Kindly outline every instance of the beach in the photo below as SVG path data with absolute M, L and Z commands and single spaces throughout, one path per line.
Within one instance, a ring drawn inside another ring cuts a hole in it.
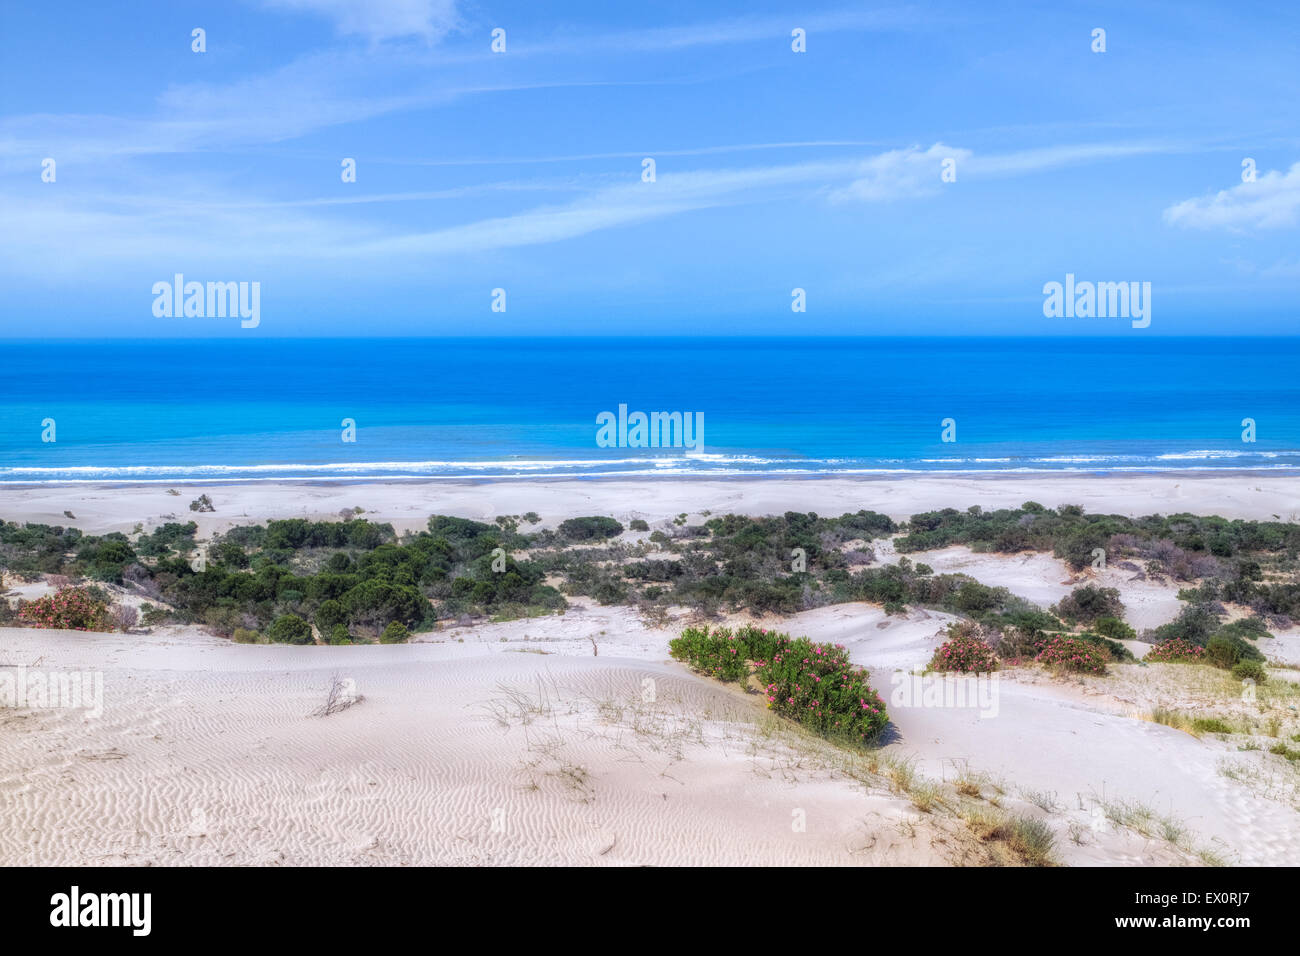
M 703 512 L 763 515 L 795 510 L 832 514 L 868 509 L 902 520 L 916 512 L 952 507 L 1008 508 L 1033 500 L 1049 507 L 1076 503 L 1093 513 L 1148 514 L 1194 513 L 1242 519 L 1300 521 L 1300 479 L 1288 474 L 1237 472 L 1220 476 L 1181 473 L 1157 475 L 1057 475 L 960 477 L 925 475 L 891 478 L 588 479 L 584 480 L 321 482 L 161 483 L 104 485 L 76 483 L 40 486 L 0 485 L 0 515 L 6 519 L 71 524 L 87 532 L 130 531 L 137 523 L 156 524 L 166 520 L 196 520 L 202 536 L 237 524 L 283 517 L 334 518 L 342 508 L 360 508 L 370 520 L 392 522 L 398 531 L 422 528 L 431 513 L 479 519 L 536 511 L 547 525 L 571 516 L 597 514 L 660 520 L 684 513 L 698 518 Z M 208 493 L 217 508 L 213 513 L 188 512 L 187 503 L 198 493 Z
M 983 865 L 1017 861 L 981 817 L 1013 814 L 1042 821 L 1055 834 L 1054 862 L 1070 865 L 1300 864 L 1300 791 L 1285 761 L 1221 735 L 1196 734 L 1151 719 L 1159 708 L 1229 717 L 1246 711 L 1231 680 L 1178 664 L 1118 665 L 1104 679 L 1009 668 L 964 705 L 942 700 L 945 685 L 913 686 L 955 616 L 914 606 L 896 615 L 864 602 L 838 603 L 790 614 L 730 613 L 724 617 L 844 646 L 890 707 L 891 730 L 877 749 L 853 756 L 769 714 L 760 697 L 696 674 L 667 653 L 689 614 L 648 622 L 630 608 L 573 597 L 563 614 L 439 627 L 398 645 L 315 646 L 239 645 L 192 624 L 168 624 L 124 634 L 0 627 L 0 676 L 19 670 L 102 674 L 102 714 L 72 707 L 0 708 L 0 864 L 477 865 Z M 1267 521 L 1300 521 L 1300 482 L 1274 474 L 1180 475 L 771 479 L 606 479 L 585 481 L 281 483 L 162 485 L 0 487 L 0 519 L 74 526 L 88 534 L 148 532 L 169 521 L 196 521 L 200 543 L 235 526 L 286 518 L 336 520 L 343 509 L 402 532 L 423 529 L 432 513 L 482 520 L 536 511 L 538 530 L 594 514 L 663 528 L 683 514 L 692 525 L 712 515 L 875 511 L 901 522 L 922 510 L 1080 505 L 1089 513 L 1140 515 L 1185 513 Z M 1141 580 L 1117 567 L 1079 572 L 1047 553 L 992 554 L 955 546 L 906 555 L 1048 606 L 1085 580 L 1118 589 L 1139 632 L 1169 622 L 1179 613 L 1178 583 Z M 1300 679 L 1300 629 L 1292 627 L 1265 641 L 1273 686 Z M 1293 697 L 1267 697 L 1284 735 L 1298 730 Z M 9 579 L 10 596 L 48 593 L 49 585 Z M 902 560 L 886 541 L 874 551 L 877 566 Z M 347 707 L 317 714 L 339 686 Z M 216 510 L 192 513 L 186 505 L 202 492 Z

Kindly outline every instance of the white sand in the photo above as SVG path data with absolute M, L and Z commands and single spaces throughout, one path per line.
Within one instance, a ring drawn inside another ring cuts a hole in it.
M 663 522 L 684 511 L 699 522 L 701 511 L 767 514 L 796 510 L 830 515 L 867 509 L 901 519 L 920 511 L 977 504 L 984 508 L 1017 507 L 1029 499 L 1050 507 L 1077 503 L 1090 512 L 1135 515 L 1187 512 L 1241 518 L 1300 521 L 1300 482 L 1293 477 L 1039 476 L 1028 477 L 910 477 L 906 479 L 552 480 L 485 482 L 448 481 L 345 483 L 176 484 L 177 496 L 169 495 L 165 485 L 100 486 L 75 484 L 38 488 L 0 487 L 0 517 L 75 526 L 87 532 L 131 531 L 139 521 L 149 529 L 165 520 L 197 520 L 203 535 L 230 525 L 273 517 L 332 518 L 341 508 L 363 507 L 367 519 L 392 522 L 399 531 L 423 528 L 429 515 L 436 513 L 489 520 L 496 515 L 536 511 L 550 525 L 570 516 L 598 514 Z M 202 492 L 215 503 L 215 514 L 197 514 L 187 507 Z
M 990 852 L 952 812 L 922 813 L 905 794 L 843 774 L 796 734 L 774 733 L 760 699 L 697 677 L 666 657 L 675 628 L 648 628 L 628 610 L 581 602 L 565 615 L 445 630 L 406 646 L 276 647 L 234 645 L 187 627 L 126 636 L 0 628 L 0 674 L 22 665 L 102 672 L 105 714 L 97 720 L 69 710 L 0 708 L 0 864 L 248 864 L 449 863 L 520 864 L 910 864 L 987 862 Z M 985 797 L 1000 780 L 1002 810 L 1039 816 L 1053 828 L 1064 863 L 1119 865 L 1196 861 L 1159 836 L 1112 825 L 1098 808 L 1124 801 L 1176 818 L 1235 863 L 1300 863 L 1300 824 L 1289 765 L 1279 757 L 1148 722 L 1124 679 L 1063 681 L 1030 671 L 999 678 L 995 716 L 970 708 L 890 704 L 894 733 L 882 752 L 935 779 L 952 781 L 961 771 L 986 776 Z M 43 520 L 100 532 L 197 517 L 204 535 L 231 523 L 297 515 L 327 517 L 352 504 L 401 528 L 421 527 L 432 512 L 484 518 L 536 510 L 550 523 L 581 513 L 664 521 L 683 511 L 774 513 L 795 509 L 829 514 L 868 508 L 900 517 L 928 508 L 1079 503 L 1091 510 L 1135 514 L 1180 511 L 1291 519 L 1300 508 L 1300 484 L 1288 479 L 1121 478 L 750 481 L 205 486 L 219 509 L 212 516 L 188 513 L 193 486 L 175 498 L 159 487 L 0 489 L 0 517 Z M 919 611 L 890 619 L 878 608 L 858 604 L 821 608 L 767 624 L 847 646 L 889 703 L 902 673 L 928 661 L 950 616 Z M 915 557 L 941 570 L 961 570 L 1045 604 L 1071 587 L 1068 569 L 1051 557 L 979 555 L 957 548 Z M 1118 587 L 1134 622 L 1147 627 L 1173 616 L 1167 593 L 1107 571 L 1100 583 Z M 363 701 L 330 717 L 313 717 L 335 674 L 353 682 Z M 1180 670 L 1130 668 L 1161 677 L 1160 703 L 1178 703 Z M 1288 632 L 1277 647 L 1293 651 L 1298 637 Z

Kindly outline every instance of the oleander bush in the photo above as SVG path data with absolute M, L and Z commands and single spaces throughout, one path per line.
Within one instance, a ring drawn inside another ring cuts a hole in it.
M 994 649 L 987 640 L 980 636 L 978 626 L 964 621 L 950 625 L 948 631 L 949 639 L 936 650 L 929 664 L 929 670 L 942 672 L 987 673 L 997 670 L 999 666 L 999 659 Z
M 27 626 L 38 628 L 65 629 L 87 631 L 109 631 L 112 627 L 109 620 L 109 606 L 107 600 L 90 588 L 66 586 L 59 589 L 53 594 L 46 595 L 21 605 L 18 612 L 19 619 Z
M 1070 672 L 1103 675 L 1107 672 L 1108 652 L 1098 644 L 1072 636 L 1070 637 L 1059 636 L 1045 640 L 1040 646 L 1036 661 L 1054 670 L 1062 670 Z
M 868 683 L 868 672 L 849 663 L 846 648 L 751 627 L 710 629 L 706 628 L 687 628 L 680 637 L 670 642 L 670 654 L 699 672 L 729 682 L 746 681 L 752 673 L 762 685 L 770 709 L 827 738 L 860 746 L 873 740 L 889 722 L 884 703 Z
M 1144 659 L 1149 662 L 1168 663 L 1204 663 L 1205 649 L 1201 646 L 1179 636 L 1162 641 L 1154 646 L 1147 654 Z

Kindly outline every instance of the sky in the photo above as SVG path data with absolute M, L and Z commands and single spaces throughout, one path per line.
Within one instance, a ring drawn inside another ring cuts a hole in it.
M 3 2 L 0 22 L 0 337 L 547 335 L 1209 335 L 1294 334 L 1300 327 L 1300 4 L 1196 2 L 846 3 L 385 0 L 148 0 L 27 4 Z M 261 308 L 256 329 L 226 317 L 157 317 L 153 286 L 180 273 L 187 281 L 258 282 Z M 1045 283 L 1076 281 L 1151 282 L 1151 325 L 1137 330 L 1124 318 L 1044 316 Z M 793 290 L 804 289 L 805 312 L 792 312 Z M 342 176 L 346 159 L 355 160 L 355 183 Z

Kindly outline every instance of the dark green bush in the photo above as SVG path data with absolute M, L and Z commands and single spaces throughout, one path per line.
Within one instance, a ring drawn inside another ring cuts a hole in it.
M 1117 588 L 1100 588 L 1090 584 L 1077 588 L 1059 602 L 1052 610 L 1064 620 L 1074 623 L 1090 624 L 1102 618 L 1121 619 L 1124 610 Z
M 293 614 L 287 614 L 276 618 L 266 632 L 269 640 L 273 642 L 303 645 L 314 643 L 310 624 L 302 618 Z
M 561 537 L 571 541 L 579 541 L 602 540 L 618 536 L 624 532 L 624 526 L 614 518 L 600 516 L 591 516 L 567 519 L 559 524 L 558 531 Z
M 1258 684 L 1264 683 L 1267 679 L 1267 674 L 1264 665 L 1258 660 L 1244 660 L 1233 665 L 1231 672 L 1234 677 L 1241 680 L 1249 679 Z

